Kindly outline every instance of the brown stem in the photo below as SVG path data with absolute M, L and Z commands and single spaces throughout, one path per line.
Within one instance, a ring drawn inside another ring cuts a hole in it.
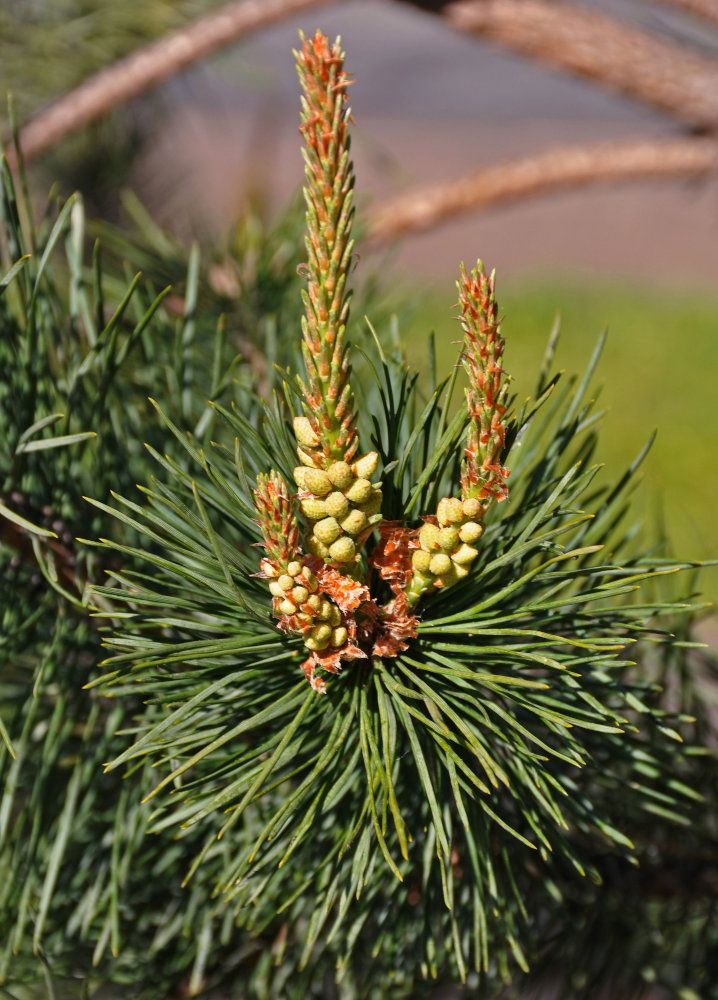
M 636 867 L 614 856 L 595 859 L 595 865 L 601 872 L 606 888 L 617 888 L 624 896 L 628 891 L 644 898 L 685 900 L 718 899 L 718 865 L 714 855 L 695 856 L 668 845 L 661 848 L 659 860 L 652 862 L 647 858 L 642 858 L 640 865 Z M 710 847 L 710 838 L 706 837 L 706 847 Z
M 52 525 L 64 537 L 48 538 L 44 543 L 53 555 L 58 578 L 62 584 L 69 586 L 71 590 L 81 592 L 82 586 L 77 575 L 77 558 L 67 543 L 71 537 L 65 526 L 56 523 Z M 16 523 L 0 516 L 0 545 L 13 549 L 22 561 L 36 565 L 36 561 L 31 534 Z M 43 511 L 35 510 L 21 494 L 14 494 L 8 498 L 0 498 L 5 505 L 32 523 L 40 525 L 52 520 L 52 511 L 47 508 Z
M 631 140 L 593 146 L 577 146 L 554 149 L 544 153 L 480 169 L 457 179 L 428 186 L 384 202 L 371 211 L 365 246 L 372 248 L 390 241 L 399 236 L 426 230 L 467 211 L 483 209 L 554 191 L 592 184 L 636 179 L 663 178 L 674 176 L 704 176 L 715 170 L 718 157 L 718 142 L 707 138 L 668 140 Z
M 603 14 L 557 0 L 455 0 L 443 7 L 442 14 L 454 27 L 478 34 L 514 51 L 534 58 L 542 63 L 598 81 L 614 89 L 674 114 L 694 126 L 712 129 L 718 124 L 718 64 L 682 46 L 655 38 L 638 29 Z
M 237 0 L 186 27 L 144 47 L 87 79 L 75 89 L 56 101 L 20 131 L 20 145 L 25 159 L 29 161 L 56 145 L 62 138 L 85 127 L 111 110 L 147 92 L 182 70 L 239 39 L 250 32 L 310 8 L 331 3 L 333 0 Z

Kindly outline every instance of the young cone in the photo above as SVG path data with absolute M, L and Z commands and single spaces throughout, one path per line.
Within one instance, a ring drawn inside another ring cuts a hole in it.
M 509 472 L 501 463 L 505 446 L 508 381 L 501 367 L 504 341 L 501 336 L 494 290 L 495 284 L 494 273 L 487 277 L 480 262 L 469 274 L 462 263 L 460 279 L 457 283 L 466 348 L 462 358 L 470 383 L 466 396 L 471 423 L 469 429 L 461 479 L 463 499 L 479 499 L 482 518 L 493 501 L 501 502 L 508 497 L 507 479 Z
M 258 521 L 263 538 L 266 556 L 261 565 L 261 569 L 268 577 L 276 576 L 286 571 L 287 565 L 298 557 L 300 548 L 299 529 L 297 521 L 295 505 L 291 497 L 286 483 L 279 473 L 273 470 L 268 474 L 259 474 L 254 492 Z
M 343 67 L 345 57 L 338 40 L 330 46 L 326 37 L 319 32 L 310 40 L 303 36 L 301 49 L 297 54 L 297 68 L 303 95 L 300 130 L 305 140 L 304 152 L 306 185 L 304 191 L 307 210 L 307 288 L 303 295 L 305 310 L 302 325 L 304 339 L 303 350 L 307 373 L 307 385 L 300 382 L 305 400 L 305 419 L 297 422 L 297 438 L 308 465 L 323 469 L 338 461 L 351 462 L 358 448 L 345 335 L 350 295 L 346 286 L 353 245 L 351 238 L 354 176 L 349 154 L 347 120 L 350 116 L 346 92 L 349 82 Z

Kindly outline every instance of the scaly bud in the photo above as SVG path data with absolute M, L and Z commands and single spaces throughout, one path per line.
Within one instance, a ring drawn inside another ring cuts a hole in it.
M 461 501 L 456 498 L 444 498 L 439 501 L 437 509 L 437 518 L 440 525 L 444 526 L 454 524 L 460 524 L 464 519 L 464 513 Z
M 326 471 L 329 478 L 334 486 L 339 490 L 343 490 L 350 486 L 354 478 L 351 468 L 347 462 L 341 461 L 332 464 Z
M 299 444 L 312 448 L 317 447 L 320 443 L 320 439 L 307 418 L 303 416 L 299 416 L 294 419 L 293 424 L 296 437 Z
M 346 533 L 353 536 L 357 535 L 366 527 L 368 519 L 365 513 L 355 508 L 341 523 L 341 529 Z
M 366 454 L 354 463 L 352 470 L 357 478 L 370 479 L 375 473 L 378 466 L 378 453 L 374 451 Z
M 313 535 L 326 545 L 329 545 L 337 539 L 340 535 L 342 530 L 334 517 L 328 517 L 314 525 Z
M 263 572 L 276 578 L 286 572 L 286 567 L 295 557 L 299 549 L 299 534 L 296 516 L 295 502 L 286 483 L 277 472 L 273 471 L 268 475 L 259 475 L 254 493 L 255 506 L 267 556 L 263 563 Z
M 462 264 L 460 279 L 457 283 L 465 341 L 465 349 L 462 360 L 470 382 L 466 397 L 470 421 L 461 476 L 463 500 L 479 500 L 481 511 L 466 513 L 473 520 L 483 517 L 493 500 L 500 502 L 508 496 L 506 481 L 510 472 L 501 464 L 506 441 L 508 382 L 501 367 L 504 342 L 501 336 L 494 290 L 494 275 L 487 276 L 480 261 L 469 275 Z
M 330 515 L 338 519 L 345 518 L 349 511 L 349 502 L 343 493 L 337 491 L 328 495 L 323 503 L 326 509 L 326 514 Z
M 312 493 L 317 497 L 322 497 L 331 491 L 332 485 L 326 473 L 319 469 L 310 468 L 305 466 L 300 466 L 294 469 L 294 477 L 297 484 L 300 488 Z
M 326 501 L 325 501 L 313 497 L 300 499 L 300 506 L 302 511 L 309 520 L 319 520 L 325 517 L 329 513 L 333 513 L 327 509 Z
M 335 541 L 329 548 L 329 556 L 331 561 L 338 563 L 348 563 L 354 560 L 356 552 L 356 547 L 354 541 L 349 536 L 345 535 Z
M 308 262 L 306 267 L 307 287 L 304 295 L 303 352 L 307 373 L 307 383 L 300 382 L 309 434 L 305 425 L 301 426 L 302 442 L 316 449 L 313 464 L 326 470 L 333 462 L 351 462 L 358 446 L 353 408 L 354 402 L 349 380 L 350 370 L 345 335 L 350 303 L 346 280 L 351 262 L 353 208 L 353 167 L 348 155 L 347 121 L 350 115 L 346 92 L 348 81 L 343 67 L 344 55 L 338 41 L 331 47 L 325 36 L 317 32 L 313 39 L 302 38 L 301 50 L 297 54 L 297 68 L 304 97 L 301 129 L 305 142 L 306 184 L 305 188 Z
M 353 481 L 350 487 L 346 490 L 345 495 L 352 504 L 361 504 L 367 501 L 371 498 L 373 490 L 372 484 L 367 479 L 359 478 Z

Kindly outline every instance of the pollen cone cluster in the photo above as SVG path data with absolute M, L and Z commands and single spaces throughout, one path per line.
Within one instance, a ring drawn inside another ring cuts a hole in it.
M 294 476 L 300 491 L 301 510 L 311 525 L 311 531 L 307 544 L 310 552 L 327 562 L 347 569 L 358 561 L 358 552 L 362 543 L 381 520 L 380 510 L 382 498 L 381 490 L 369 480 L 377 469 L 378 457 L 377 452 L 371 452 L 352 464 L 342 461 L 332 462 L 326 470 L 301 465 L 294 470 Z
M 414 603 L 424 593 L 433 587 L 439 588 L 449 586 L 467 576 L 470 565 L 478 555 L 478 550 L 475 546 L 484 531 L 483 526 L 477 519 L 481 514 L 481 503 L 472 497 L 462 501 L 457 498 L 444 498 L 439 502 L 436 517 L 428 519 L 418 532 L 419 547 L 412 554 L 413 574 L 407 590 L 407 596 L 410 603 Z
M 305 645 L 311 652 L 343 646 L 347 639 L 347 629 L 343 623 L 342 613 L 336 603 L 322 593 L 316 577 L 301 556 L 295 503 L 285 482 L 279 474 L 273 471 L 268 475 L 260 475 L 255 493 L 255 504 L 267 554 L 260 564 L 260 569 L 269 582 L 269 590 L 273 597 L 273 609 L 285 631 L 301 634 Z

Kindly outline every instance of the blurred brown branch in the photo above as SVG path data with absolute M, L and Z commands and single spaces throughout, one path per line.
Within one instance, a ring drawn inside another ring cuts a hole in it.
M 718 126 L 718 63 L 675 43 L 658 39 L 615 18 L 560 0 L 411 0 L 414 4 L 439 11 L 452 26 L 477 34 L 545 65 L 582 75 L 677 116 L 689 125 L 713 133 Z M 374 246 L 402 234 L 424 230 L 464 211 L 496 205 L 561 188 L 638 178 L 705 175 L 716 167 L 716 142 L 688 138 L 674 141 L 634 140 L 596 147 L 569 147 L 479 170 L 451 182 L 427 187 L 377 206 L 371 215 L 367 242 Z M 28 161 L 54 146 L 60 140 L 253 30 L 334 0 L 237 0 L 191 25 L 145 47 L 85 81 L 32 120 L 20 133 L 20 145 Z M 658 0 L 662 3 L 718 22 L 718 0 Z
M 47 507 L 40 511 L 32 507 L 21 493 L 14 493 L 8 498 L 0 497 L 0 501 L 12 510 L 32 523 L 42 526 L 52 527 L 57 537 L 42 540 L 44 547 L 51 555 L 55 572 L 60 583 L 70 587 L 72 592 L 82 592 L 83 584 L 78 575 L 77 559 L 72 547 L 73 538 L 67 526 L 54 518 L 52 508 Z M 33 535 L 17 524 L 5 517 L 0 516 L 0 545 L 15 551 L 14 559 L 36 566 L 37 561 L 33 545 Z
M 662 5 L 681 9 L 706 19 L 718 23 L 718 0 L 658 0 Z
M 460 29 L 478 34 L 511 50 L 536 59 L 542 63 L 598 81 L 644 102 L 675 114 L 693 126 L 713 130 L 718 124 L 718 64 L 680 45 L 655 38 L 642 31 L 606 15 L 557 0 L 453 0 L 440 11 L 449 23 Z
M 147 92 L 185 68 L 230 44 L 250 32 L 313 7 L 329 4 L 334 0 L 238 0 L 180 30 L 144 47 L 89 78 L 74 90 L 57 100 L 20 131 L 20 146 L 27 162 L 51 148 L 64 137 L 85 127 L 111 110 Z
M 371 211 L 364 246 L 374 248 L 400 236 L 425 230 L 466 212 L 512 202 L 557 190 L 599 183 L 679 176 L 705 176 L 714 171 L 718 163 L 718 141 L 706 138 L 668 140 L 631 140 L 593 146 L 577 146 L 554 149 L 544 153 L 480 169 L 462 177 L 428 186 L 384 202 Z

